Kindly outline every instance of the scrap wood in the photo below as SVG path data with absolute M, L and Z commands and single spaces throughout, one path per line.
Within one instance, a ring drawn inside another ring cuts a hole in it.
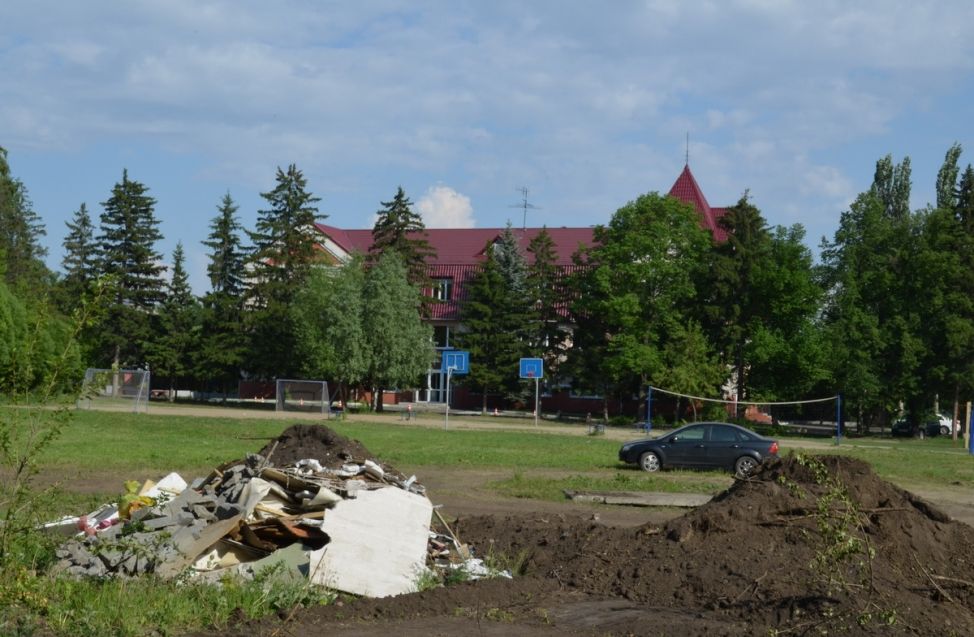
M 319 485 L 303 477 L 272 467 L 266 467 L 259 473 L 260 477 L 273 481 L 287 489 L 293 491 L 311 490 L 318 487 Z
M 470 559 L 471 557 L 468 547 L 462 543 L 446 521 L 440 513 L 438 508 L 434 507 L 433 511 L 440 522 L 446 529 L 453 541 L 461 558 L 465 560 Z

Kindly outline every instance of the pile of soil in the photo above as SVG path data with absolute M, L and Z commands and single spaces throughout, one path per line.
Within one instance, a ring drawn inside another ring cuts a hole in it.
M 269 461 L 276 466 L 285 466 L 304 459 L 316 459 L 324 468 L 337 469 L 350 462 L 361 462 L 367 459 L 374 460 L 374 456 L 361 442 L 342 436 L 325 426 L 312 424 L 294 424 L 286 429 L 276 438 L 264 446 L 258 453 L 266 458 L 270 456 Z
M 480 554 L 517 571 L 516 579 L 471 582 L 393 598 L 346 600 L 339 604 L 292 611 L 283 627 L 277 618 L 233 626 L 232 634 L 263 635 L 281 631 L 287 634 L 400 635 L 449 635 L 473 631 L 485 635 L 702 635 L 766 635 L 773 629 L 793 634 L 897 635 L 902 634 L 974 635 L 974 561 L 968 548 L 974 543 L 974 528 L 953 520 L 917 497 L 878 478 L 866 463 L 845 457 L 824 457 L 810 463 L 797 456 L 768 463 L 748 480 L 739 481 L 708 504 L 666 524 L 622 529 L 560 516 L 473 517 L 457 520 L 456 532 Z M 851 539 L 861 541 L 861 549 L 842 556 Z

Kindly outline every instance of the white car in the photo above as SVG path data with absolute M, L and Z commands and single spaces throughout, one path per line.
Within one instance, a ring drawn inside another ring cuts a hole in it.
M 940 435 L 951 435 L 952 431 L 951 425 L 953 425 L 953 430 L 959 433 L 960 427 L 959 422 L 953 420 L 951 416 L 943 414 L 938 414 L 939 425 L 940 427 L 939 431 Z

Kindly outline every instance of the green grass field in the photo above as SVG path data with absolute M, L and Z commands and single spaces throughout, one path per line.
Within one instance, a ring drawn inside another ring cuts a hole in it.
M 488 430 L 455 429 L 446 431 L 435 425 L 429 427 L 401 426 L 390 416 L 360 416 L 326 423 L 341 434 L 362 441 L 377 457 L 390 464 L 418 467 L 502 469 L 521 476 L 515 485 L 510 480 L 496 486 L 504 494 L 546 498 L 563 488 L 606 490 L 616 483 L 618 490 L 705 491 L 727 485 L 726 473 L 667 471 L 657 476 L 647 476 L 616 461 L 620 442 L 607 437 L 578 435 L 578 429 L 565 428 L 566 434 L 525 431 L 522 423 L 513 420 L 508 431 L 501 422 Z M 200 417 L 89 411 L 78 411 L 69 425 L 41 458 L 41 471 L 59 470 L 79 475 L 91 472 L 133 473 L 146 478 L 176 471 L 189 476 L 201 475 L 217 465 L 258 450 L 291 423 L 287 419 Z M 805 450 L 811 453 L 839 453 L 867 460 L 880 476 L 901 485 L 974 487 L 974 458 L 947 438 L 919 440 L 882 438 L 846 439 L 837 447 L 819 442 Z M 530 475 L 533 470 L 552 470 L 581 474 L 562 480 Z M 805 443 L 798 439 L 782 438 L 783 454 Z

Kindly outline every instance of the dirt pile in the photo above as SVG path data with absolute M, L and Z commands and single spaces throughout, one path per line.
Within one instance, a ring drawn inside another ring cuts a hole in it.
M 372 453 L 359 441 L 347 438 L 326 427 L 313 424 L 294 424 L 286 429 L 276 438 L 263 447 L 258 453 L 278 465 L 287 465 L 305 459 L 316 459 L 323 466 L 329 469 L 340 469 L 345 463 L 375 458 Z
M 458 520 L 456 531 L 482 555 L 520 572 L 514 582 L 476 582 L 383 600 L 363 600 L 295 612 L 287 629 L 296 635 L 309 628 L 343 630 L 343 634 L 452 634 L 478 629 L 482 634 L 566 634 L 765 635 L 772 628 L 792 634 L 974 634 L 974 561 L 968 548 L 974 543 L 974 528 L 952 520 L 924 501 L 876 477 L 867 464 L 850 458 L 792 456 L 765 466 L 750 479 L 738 482 L 707 504 L 665 525 L 618 529 L 583 520 L 559 517 L 474 517 Z M 272 633 L 272 623 L 260 622 L 234 630 L 242 634 Z

